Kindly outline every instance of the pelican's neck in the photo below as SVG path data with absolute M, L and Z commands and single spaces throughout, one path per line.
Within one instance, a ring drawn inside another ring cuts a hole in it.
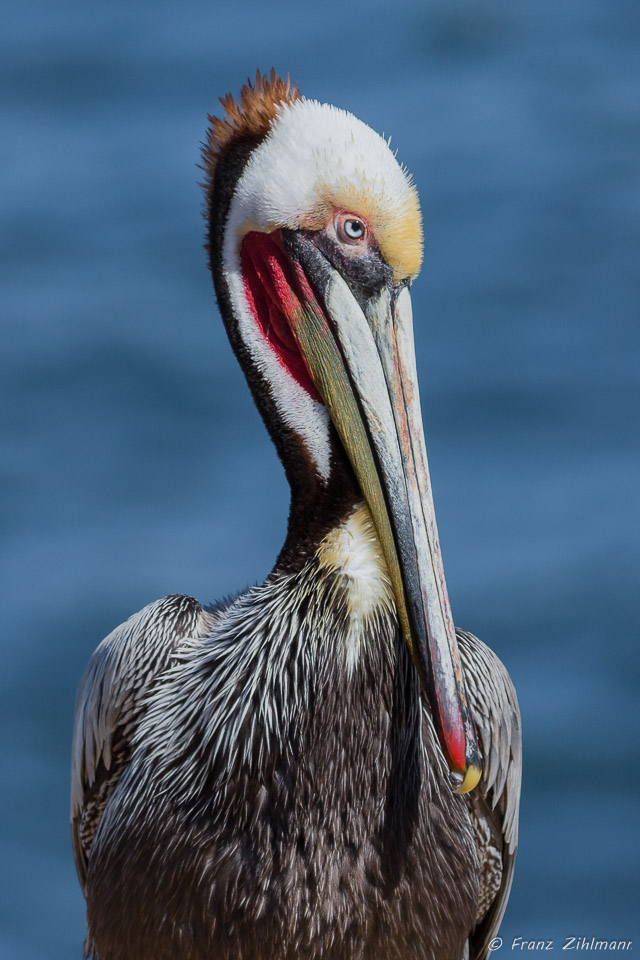
M 284 445 L 275 442 L 291 488 L 291 496 L 287 535 L 276 564 L 276 570 L 286 572 L 298 570 L 315 555 L 326 537 L 346 523 L 362 500 L 362 494 L 356 479 L 332 427 L 330 427 L 332 453 L 330 474 L 326 480 L 320 477 L 306 457 L 302 442 Z

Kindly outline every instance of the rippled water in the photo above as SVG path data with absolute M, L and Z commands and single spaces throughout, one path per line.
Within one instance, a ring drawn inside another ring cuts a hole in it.
M 207 112 L 257 66 L 291 72 L 308 95 L 345 106 L 392 139 L 420 188 L 427 230 L 428 258 L 413 295 L 426 427 L 447 573 L 457 622 L 488 641 L 507 662 L 518 687 L 526 730 L 520 857 L 503 935 L 561 939 L 565 936 L 638 937 L 638 460 L 638 342 L 640 6 L 633 0 L 604 4 L 595 0 L 368 2 L 192 4 L 138 2 L 95 5 L 35 0 L 7 8 L 0 38 L 2 278 L 4 420 L 2 458 L 4 628 L 2 643 L 2 849 L 6 889 L 0 899 L 0 955 L 27 960 L 79 958 L 84 916 L 68 839 L 68 759 L 75 687 L 87 658 L 104 633 L 153 598 L 182 590 L 209 601 L 266 575 L 282 540 L 287 509 L 287 486 L 222 332 L 205 265 L 196 164 Z

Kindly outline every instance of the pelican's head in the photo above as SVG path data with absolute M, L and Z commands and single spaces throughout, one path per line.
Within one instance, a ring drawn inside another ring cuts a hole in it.
M 480 776 L 479 751 L 465 691 L 440 553 L 421 416 L 414 353 L 409 285 L 420 269 L 423 240 L 417 190 L 384 139 L 348 112 L 307 99 L 273 74 L 243 88 L 239 105 L 229 96 L 222 101 L 227 116 L 212 120 L 204 155 L 210 259 L 218 299 L 231 341 L 292 481 L 303 463 L 317 486 L 329 489 L 340 466 L 348 460 L 372 515 L 390 575 L 402 630 L 430 703 L 433 720 L 457 791 L 472 790 Z

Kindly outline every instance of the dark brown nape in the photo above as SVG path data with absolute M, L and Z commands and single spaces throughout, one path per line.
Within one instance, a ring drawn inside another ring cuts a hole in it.
M 315 549 L 323 536 L 344 518 L 354 504 L 362 498 L 358 483 L 334 429 L 330 427 L 331 449 L 331 474 L 326 482 L 319 477 L 314 463 L 301 439 L 280 417 L 271 395 L 269 383 L 255 366 L 239 331 L 222 263 L 222 252 L 227 219 L 235 189 L 251 154 L 267 135 L 280 103 L 294 101 L 300 98 L 297 86 L 291 87 L 289 79 L 282 81 L 272 69 L 270 78 L 257 74 L 255 88 L 249 82 L 242 90 L 238 106 L 230 95 L 221 99 L 227 115 L 224 119 L 211 117 L 207 140 L 203 150 L 203 167 L 205 171 L 205 218 L 207 222 L 206 247 L 218 304 L 231 345 L 245 375 L 255 402 L 284 467 L 291 490 L 291 500 L 287 536 L 276 564 L 278 570 L 297 570 Z

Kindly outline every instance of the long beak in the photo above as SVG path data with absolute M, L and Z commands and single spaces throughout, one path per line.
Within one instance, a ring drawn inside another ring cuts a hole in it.
M 275 282 L 281 306 L 318 391 L 323 400 L 353 468 L 374 521 L 392 581 L 401 628 L 429 700 L 435 726 L 457 793 L 472 791 L 481 777 L 481 761 L 473 722 L 469 710 L 440 552 L 421 415 L 413 341 L 411 302 L 408 287 L 386 285 L 370 299 L 357 301 L 346 281 L 306 235 L 283 231 L 283 244 L 293 270 L 283 271 L 280 257 L 270 265 L 279 272 Z

